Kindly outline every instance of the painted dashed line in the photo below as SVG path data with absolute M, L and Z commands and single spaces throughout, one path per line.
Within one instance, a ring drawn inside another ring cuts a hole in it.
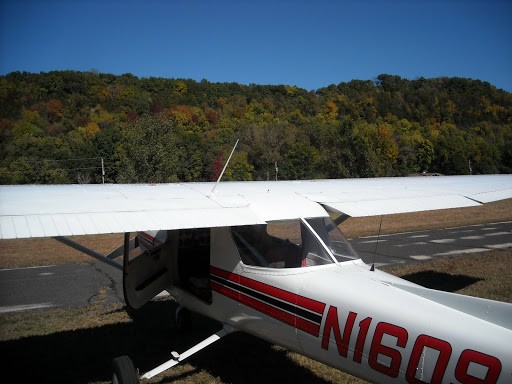
M 411 256 L 409 257 L 415 260 L 428 260 L 433 258 L 430 256 L 422 255 L 419 255 L 415 256 Z
M 46 308 L 55 307 L 55 305 L 51 303 L 41 303 L 39 304 L 30 304 L 24 305 L 10 306 L 0 307 L 0 314 L 4 314 L 7 313 L 24 311 L 37 309 L 41 309 Z
M 437 240 L 433 240 L 429 241 L 432 243 L 439 244 L 444 244 L 451 243 L 455 242 L 455 239 L 435 239 Z
M 498 244 L 486 245 L 486 247 L 493 249 L 501 249 L 510 248 L 512 247 L 512 243 L 504 243 L 502 244 Z
M 512 235 L 512 233 L 510 232 L 504 231 L 506 232 L 497 232 L 485 234 L 485 236 L 489 237 L 492 236 L 497 236 L 508 235 Z
M 22 270 L 38 269 L 45 268 L 50 268 L 58 266 L 56 265 L 46 265 L 44 266 L 36 266 L 30 267 L 12 268 L 0 269 L 0 272 L 4 272 Z
M 388 240 L 384 239 L 378 239 L 374 240 L 369 240 L 361 242 L 359 243 L 361 244 L 365 244 L 378 243 L 385 242 Z
M 412 243 L 396 244 L 395 244 L 392 246 L 399 248 L 412 246 L 410 245 L 424 245 L 429 244 L 426 242 L 416 242 Z
M 460 249 L 446 252 L 438 253 L 434 254 L 434 256 L 446 256 L 459 254 L 468 253 L 474 253 L 487 251 L 490 249 L 486 248 L 471 248 L 469 249 Z

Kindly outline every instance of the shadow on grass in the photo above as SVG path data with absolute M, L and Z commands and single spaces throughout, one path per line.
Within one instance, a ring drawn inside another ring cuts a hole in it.
M 182 352 L 220 329 L 220 324 L 199 316 L 193 316 L 194 328 L 186 333 L 179 333 L 170 314 L 174 314 L 175 304 L 171 302 L 157 302 L 148 304 L 133 322 L 105 325 L 90 329 L 60 332 L 44 336 L 28 337 L 18 340 L 0 342 L 3 370 L 2 379 L 3 383 L 28 382 L 51 383 L 86 383 L 111 380 L 111 360 L 121 354 L 130 356 L 142 374 L 170 358 L 171 350 Z M 240 332 L 228 336 L 186 360 L 194 369 L 188 373 L 177 374 L 172 380 L 181 379 L 198 372 L 205 371 L 224 382 L 236 383 L 287 382 L 291 383 L 302 382 L 326 384 L 309 370 L 298 365 L 286 357 L 286 350 L 272 348 L 271 344 Z M 39 316 L 45 316 L 45 312 L 40 312 Z M 164 378 L 161 382 L 170 382 Z
M 464 275 L 454 275 L 446 273 L 428 270 L 430 271 L 423 271 L 401 276 L 401 278 L 420 285 L 424 287 L 449 292 L 455 292 L 484 279 L 482 279 Z

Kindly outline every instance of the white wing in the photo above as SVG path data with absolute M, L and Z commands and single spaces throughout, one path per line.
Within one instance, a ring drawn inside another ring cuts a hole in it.
M 267 221 L 303 217 L 325 217 L 328 211 L 341 212 L 353 217 L 471 206 L 512 197 L 512 175 L 493 175 L 489 176 L 417 177 L 397 178 L 265 182 L 222 182 L 217 186 L 215 194 L 210 194 L 214 183 L 189 183 L 146 185 L 102 185 L 0 186 L 0 239 L 131 232 L 151 230 L 226 226 L 263 223 Z

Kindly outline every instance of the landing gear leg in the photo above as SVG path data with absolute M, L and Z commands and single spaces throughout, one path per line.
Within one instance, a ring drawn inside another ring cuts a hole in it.
M 190 328 L 191 324 L 191 315 L 189 310 L 182 306 L 179 306 L 176 311 L 175 316 L 176 325 L 179 331 L 184 331 Z
M 131 359 L 127 356 L 121 356 L 114 359 L 112 364 L 113 376 L 113 384 L 139 384 L 139 377 L 138 372 L 135 367 Z

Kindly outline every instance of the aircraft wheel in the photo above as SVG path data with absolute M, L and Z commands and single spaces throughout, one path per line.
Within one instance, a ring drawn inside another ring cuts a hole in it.
M 176 311 L 175 316 L 176 325 L 178 329 L 178 330 L 183 331 L 189 329 L 191 325 L 191 320 L 190 311 L 184 307 L 180 306 L 179 306 Z
M 113 374 L 113 384 L 139 384 L 139 380 L 138 373 L 131 359 L 127 356 L 121 356 L 114 359 L 112 364 Z

